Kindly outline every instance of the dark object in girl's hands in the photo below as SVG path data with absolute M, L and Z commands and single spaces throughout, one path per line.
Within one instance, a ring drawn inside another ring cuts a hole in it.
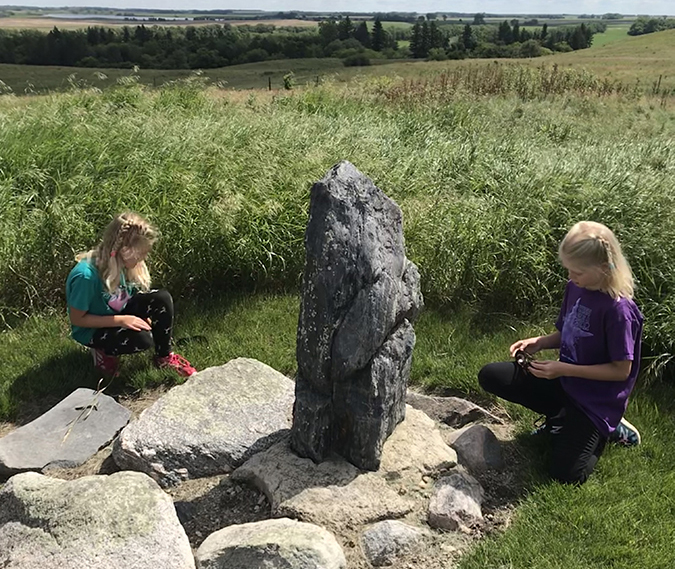
M 516 362 L 523 370 L 527 370 L 534 359 L 532 355 L 527 352 L 520 349 L 516 351 L 514 356 Z

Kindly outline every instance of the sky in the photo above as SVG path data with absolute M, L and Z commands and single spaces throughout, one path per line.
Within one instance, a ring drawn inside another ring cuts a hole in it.
M 331 12 L 350 11 L 358 12 L 389 11 L 415 12 L 419 13 L 451 11 L 470 13 L 481 12 L 501 14 L 600 14 L 613 12 L 631 15 L 637 14 L 658 15 L 675 14 L 675 2 L 671 0 L 508 0 L 465 0 L 459 4 L 445 0 L 351 0 L 64 0 L 15 0 L 4 4 L 47 7 L 78 6 L 90 6 L 120 8 L 148 8 L 184 10 L 197 9 L 209 10 L 222 9 L 258 9 L 268 11 L 286 11 L 293 10 Z

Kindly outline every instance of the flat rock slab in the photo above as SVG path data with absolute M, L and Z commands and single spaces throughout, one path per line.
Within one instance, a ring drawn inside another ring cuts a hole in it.
M 100 449 L 108 444 L 129 421 L 132 412 L 117 403 L 111 397 L 87 388 L 79 388 L 43 415 L 0 439 L 0 475 L 7 476 L 26 471 L 40 471 L 47 467 L 70 468 L 75 467 L 85 462 Z
M 433 420 L 423 412 L 407 406 L 405 420 L 400 423 L 384 444 L 379 472 L 389 480 L 402 480 L 413 486 L 417 486 L 424 476 L 437 474 L 456 466 L 458 458 L 456 452 L 444 442 L 440 432 Z
M 431 396 L 419 393 L 409 389 L 406 395 L 407 404 L 426 413 L 430 418 L 458 429 L 471 422 L 480 421 L 498 424 L 504 424 L 503 420 L 481 407 L 471 402 L 461 398 Z
M 265 364 L 253 359 L 237 358 L 224 365 L 203 370 L 169 391 L 123 430 L 113 449 L 113 458 L 120 468 L 146 472 L 164 486 L 174 485 L 185 479 L 228 473 L 256 453 L 264 450 L 276 442 L 290 429 L 295 387 L 293 381 Z
M 65 481 L 30 472 L 14 475 L 0 491 L 0 567 L 6 569 L 194 569 L 195 565 L 188 538 L 178 520 L 171 498 L 146 474 L 125 471 L 106 476 L 88 476 L 72 481 Z
M 434 422 L 423 413 L 408 407 L 405 420 L 398 425 L 383 447 L 381 466 L 377 472 L 365 473 L 335 454 L 318 464 L 309 459 L 297 456 L 291 449 L 287 440 L 278 443 L 266 451 L 255 455 L 232 474 L 233 479 L 252 483 L 265 493 L 271 504 L 273 513 L 336 528 L 352 527 L 377 521 L 402 517 L 415 508 L 411 490 L 418 490 L 424 476 L 435 474 L 456 466 L 457 454 L 444 443 Z
M 273 515 L 290 517 L 328 527 L 339 528 L 350 527 L 383 519 L 402 517 L 413 509 L 410 500 L 401 496 L 380 477 L 372 473 L 365 474 L 337 455 L 333 455 L 326 461 L 316 464 L 310 459 L 298 457 L 290 448 L 288 438 L 267 450 L 253 457 L 232 473 L 232 479 L 252 483 L 265 493 L 271 503 Z
M 230 526 L 209 535 L 196 552 L 197 569 L 343 569 L 347 566 L 344 553 L 333 535 L 324 529 L 315 525 L 283 518 Z

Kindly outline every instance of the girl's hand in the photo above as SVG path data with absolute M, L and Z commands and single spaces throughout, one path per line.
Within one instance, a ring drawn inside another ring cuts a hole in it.
M 541 348 L 539 344 L 540 336 L 531 338 L 520 340 L 511 345 L 510 350 L 510 355 L 513 357 L 518 350 L 522 350 L 530 354 L 534 354 L 538 352 Z
M 121 327 L 134 331 L 151 331 L 151 326 L 149 320 L 145 320 L 139 317 L 131 315 L 123 315 L 119 317 L 121 321 L 120 323 Z
M 547 379 L 553 379 L 565 375 L 564 364 L 558 361 L 546 360 L 533 360 L 528 367 L 528 372 L 537 377 Z

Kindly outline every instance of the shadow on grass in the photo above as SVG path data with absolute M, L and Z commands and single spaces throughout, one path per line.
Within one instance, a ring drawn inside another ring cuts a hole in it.
M 123 395 L 128 395 L 140 391 L 134 383 L 134 376 L 148 367 L 148 362 L 142 361 L 144 354 L 128 357 L 129 361 L 124 363 L 122 376 L 112 380 L 101 376 L 94 367 L 89 352 L 75 347 L 70 350 L 48 358 L 17 377 L 9 389 L 9 395 L 14 407 L 9 418 L 17 427 L 27 424 L 45 413 L 78 388 L 88 388 L 95 391 L 102 390 L 104 394 L 116 398 Z M 163 381 L 171 381 L 176 378 L 161 376 Z M 161 372 L 154 370 L 156 374 Z

